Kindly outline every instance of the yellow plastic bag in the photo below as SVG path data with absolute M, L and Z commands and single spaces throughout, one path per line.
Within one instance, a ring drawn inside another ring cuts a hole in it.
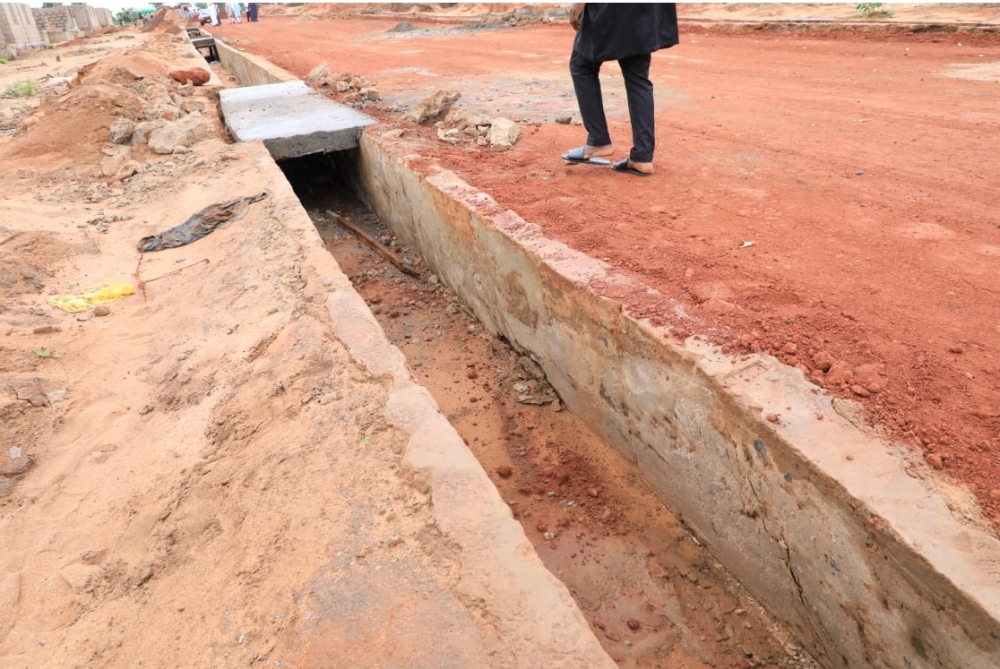
M 69 313 L 77 313 L 84 312 L 98 305 L 115 301 L 135 293 L 133 285 L 125 282 L 124 284 L 100 284 L 90 288 L 80 295 L 61 295 L 49 297 L 47 301 L 49 305 Z

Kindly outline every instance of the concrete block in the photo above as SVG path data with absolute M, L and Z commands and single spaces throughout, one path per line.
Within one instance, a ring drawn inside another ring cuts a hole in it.
M 299 81 L 224 90 L 220 91 L 220 103 L 226 126 L 238 142 L 262 141 L 275 159 L 293 158 L 311 154 L 355 148 L 362 129 L 378 122 L 367 115 L 328 99 Z

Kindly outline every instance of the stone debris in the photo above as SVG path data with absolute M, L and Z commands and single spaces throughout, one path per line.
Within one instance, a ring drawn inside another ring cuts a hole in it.
M 439 91 L 434 94 L 426 98 L 403 114 L 403 120 L 418 124 L 438 117 L 448 108 L 461 98 L 461 93 L 454 91 Z
M 151 132 L 148 141 L 149 146 L 156 154 L 170 154 L 178 152 L 185 152 L 195 142 L 207 136 L 208 132 L 208 125 L 206 120 L 199 112 L 194 112 L 177 121 L 167 123 Z
M 130 119 L 126 117 L 119 117 L 111 123 L 109 130 L 111 141 L 116 144 L 126 144 L 131 138 L 135 128 L 135 123 Z
M 306 84 L 313 88 L 345 94 L 339 101 L 359 107 L 369 102 L 375 102 L 381 100 L 381 96 L 376 87 L 376 83 L 370 81 L 358 74 L 335 74 L 330 71 L 328 64 L 324 61 L 310 72 L 306 78 Z
M 491 150 L 495 152 L 499 152 L 506 151 L 512 148 L 519 135 L 520 129 L 518 124 L 507 118 L 500 117 L 492 120 L 490 127 L 490 133 L 489 138 Z
M 519 134 L 519 125 L 513 121 L 502 117 L 490 119 L 486 116 L 452 108 L 442 112 L 440 120 L 435 123 L 438 139 L 443 142 L 454 145 L 470 142 L 482 147 L 490 146 L 493 151 L 505 151 L 511 149 Z

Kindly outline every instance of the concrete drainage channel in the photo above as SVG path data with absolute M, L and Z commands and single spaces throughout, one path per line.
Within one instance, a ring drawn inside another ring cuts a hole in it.
M 998 538 L 950 510 L 959 493 L 926 475 L 859 421 L 851 406 L 819 393 L 796 372 L 762 356 L 736 360 L 699 341 L 672 342 L 667 332 L 634 318 L 592 288 L 599 285 L 623 291 L 648 289 L 609 272 L 601 263 L 544 237 L 540 229 L 444 170 L 419 171 L 409 165 L 417 158 L 373 128 L 365 133 L 347 165 L 359 195 L 402 242 L 417 250 L 425 263 L 486 328 L 538 362 L 561 401 L 607 443 L 637 467 L 656 496 L 691 528 L 723 566 L 787 628 L 822 665 L 832 667 L 1000 667 L 1000 587 L 995 576 L 1000 557 Z M 220 59 L 245 85 L 295 80 L 268 63 L 218 43 Z M 744 658 L 729 666 L 761 666 Z

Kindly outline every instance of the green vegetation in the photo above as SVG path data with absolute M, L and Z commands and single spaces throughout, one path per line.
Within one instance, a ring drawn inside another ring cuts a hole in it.
M 894 12 L 888 8 L 886 4 L 878 2 L 880 3 L 857 3 L 855 6 L 858 12 L 865 17 L 874 17 L 876 16 L 891 17 Z
M 30 97 L 34 93 L 36 85 L 35 81 L 29 77 L 23 80 L 8 85 L 3 92 L 4 97 L 13 97 L 17 98 L 24 97 Z
M 6 58 L 0 57 L 0 65 L 4 65 L 8 63 L 8 61 Z

